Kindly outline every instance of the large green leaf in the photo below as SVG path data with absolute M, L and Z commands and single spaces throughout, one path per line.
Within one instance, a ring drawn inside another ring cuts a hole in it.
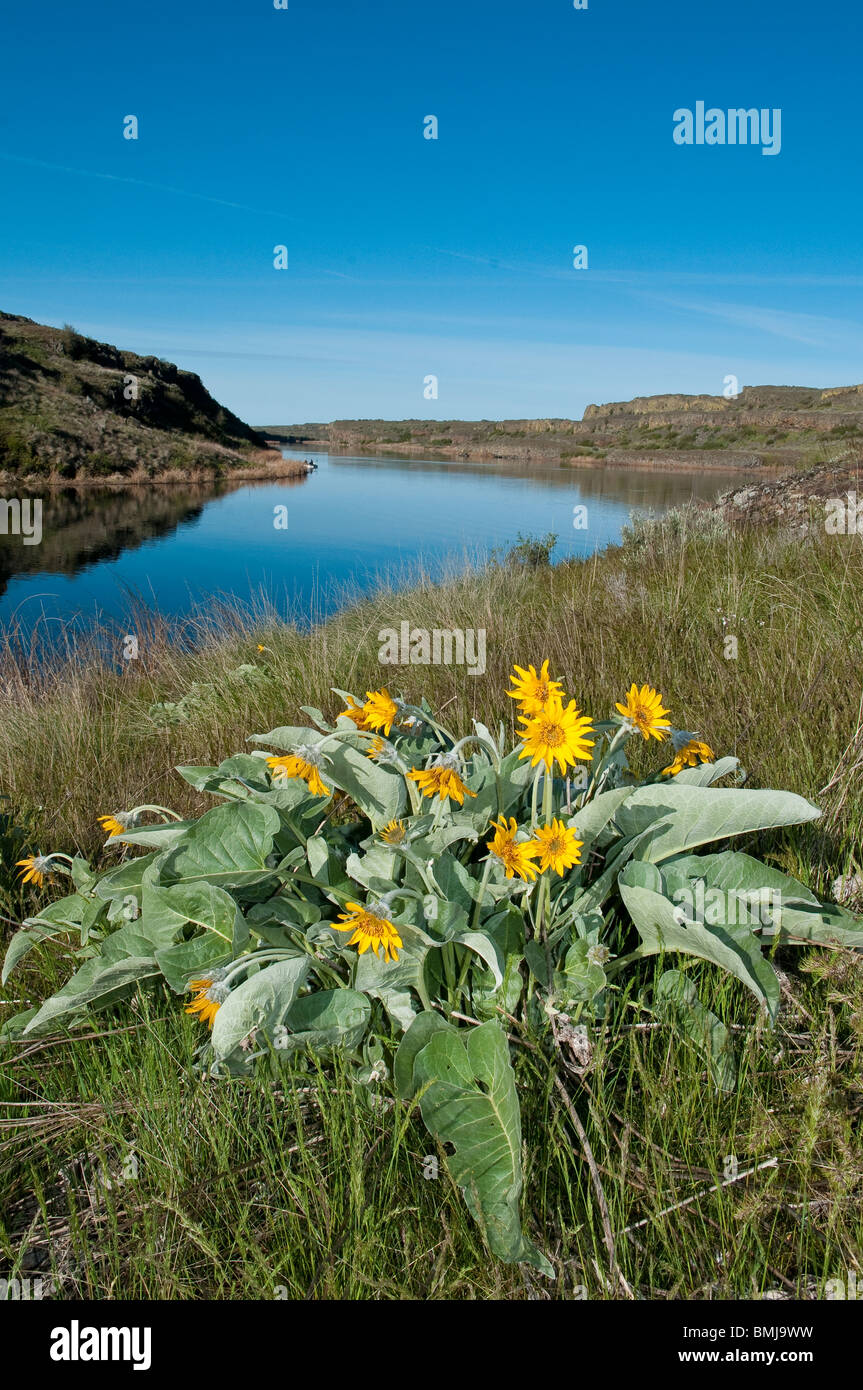
M 606 976 L 603 967 L 589 959 L 590 943 L 582 938 L 573 943 L 567 950 L 560 970 L 556 972 L 554 981 L 555 1001 L 560 1000 L 562 1009 L 566 1012 L 579 1004 L 587 1004 L 606 987 Z
M 776 1018 L 780 1000 L 780 985 L 773 968 L 762 954 L 759 942 L 748 928 L 741 926 L 708 926 L 682 920 L 682 910 L 665 896 L 662 875 L 654 865 L 640 861 L 631 861 L 617 880 L 621 896 L 642 940 L 638 953 L 642 956 L 677 951 L 711 961 L 741 980 L 768 1010 L 772 1022 Z
M 441 893 L 444 898 L 468 911 L 472 909 L 473 901 L 479 890 L 479 882 L 469 874 L 466 868 L 450 852 L 446 851 L 437 855 L 431 867 L 431 874 Z
M 706 917 L 710 920 L 711 893 L 726 896 L 730 913 L 739 923 L 758 917 L 759 904 L 764 922 L 763 934 L 777 936 L 782 942 L 795 943 L 809 942 L 863 948 L 863 921 L 837 905 L 820 903 L 810 889 L 789 875 L 746 854 L 731 850 L 712 855 L 683 857 L 663 866 L 666 883 L 671 873 L 685 880 L 691 895 L 695 895 L 697 882 L 702 881 L 707 905 Z
M 44 941 L 82 928 L 86 915 L 93 910 L 93 902 L 80 894 L 75 893 L 48 905 L 37 916 L 26 918 L 24 925 L 12 938 L 6 952 L 0 983 L 4 983 L 17 964 L 35 947 Z
M 0 983 L 4 984 L 15 967 L 30 951 L 47 940 L 53 939 L 57 936 L 66 934 L 69 929 L 66 925 L 51 927 L 36 924 L 29 928 L 23 928 L 15 933 L 6 951 Z
M 402 1029 L 410 1028 L 416 1015 L 416 1007 L 412 991 L 423 997 L 425 993 L 423 978 L 424 964 L 430 949 L 429 939 L 415 929 L 398 926 L 404 943 L 397 961 L 385 961 L 370 949 L 357 958 L 354 980 L 355 988 L 380 1000 L 392 1020 Z
M 694 786 L 677 784 L 655 785 L 638 788 L 615 815 L 615 823 L 623 836 L 644 835 L 636 851 L 636 858 L 656 863 L 702 844 L 741 834 L 814 820 L 821 815 L 820 810 L 802 797 L 787 792 Z
M 237 887 L 258 881 L 270 872 L 266 862 L 280 825 L 278 814 L 273 808 L 244 801 L 220 805 L 203 815 L 186 834 L 179 845 L 163 855 L 160 867 L 163 882 L 169 884 L 206 880 L 223 888 Z
M 805 904 L 783 902 L 779 916 L 774 925 L 774 935 L 778 935 L 779 940 L 788 944 L 800 944 L 807 943 L 863 949 L 863 921 L 843 908 L 837 906 L 820 904 L 816 907 Z
M 674 778 L 674 783 L 687 785 L 710 786 L 739 767 L 739 760 L 735 757 L 730 756 L 719 759 L 715 762 L 708 762 L 695 767 L 684 768 Z
M 158 977 L 161 972 L 153 956 L 139 957 L 131 956 L 107 966 L 98 957 L 87 961 L 66 984 L 42 1005 L 25 1029 L 26 1035 L 40 1035 L 59 1025 L 65 1027 L 82 1018 L 86 1012 L 106 1008 L 131 994 L 139 983 Z
M 211 1039 L 214 1052 L 218 1060 L 228 1058 L 255 1029 L 261 1029 L 271 1038 L 274 1028 L 283 1023 L 287 1014 L 308 974 L 310 963 L 308 955 L 298 953 L 296 957 L 276 961 L 253 974 L 231 991 L 215 1016 Z
M 160 886 L 149 876 L 145 876 L 142 892 L 142 919 L 152 928 L 165 928 L 175 932 L 189 925 L 198 926 L 222 939 L 223 948 L 230 950 L 231 946 L 240 944 L 240 939 L 246 934 L 240 909 L 232 897 L 223 889 L 208 881 L 179 883 L 166 888 Z
M 394 1060 L 393 1080 L 398 1094 L 402 1100 L 409 1101 L 415 1098 L 417 1087 L 414 1078 L 414 1065 L 416 1057 L 436 1032 L 444 1031 L 451 1026 L 441 1015 L 433 1011 L 427 1010 L 418 1015 L 410 1025 L 401 1041 Z
M 369 818 L 375 828 L 379 828 L 403 816 L 407 802 L 407 793 L 403 776 L 396 768 L 370 760 L 362 749 L 344 741 L 325 749 L 326 764 L 323 770 L 324 781 L 329 780 L 352 799 Z
M 367 1029 L 371 1015 L 371 1004 L 366 995 L 355 990 L 337 988 L 318 991 L 301 997 L 292 1005 L 283 1021 L 290 1034 L 281 1044 L 283 1050 L 292 1051 L 308 1047 L 318 1054 L 336 1046 L 349 1049 L 358 1044 Z
M 601 793 L 590 801 L 582 808 L 567 818 L 567 825 L 578 829 L 578 837 L 586 843 L 598 839 L 618 810 L 633 794 L 633 787 L 623 787 Z
M 316 747 L 322 742 L 326 735 L 318 731 L 301 726 L 281 726 L 265 734 L 249 736 L 248 742 L 262 743 L 277 749 L 284 754 L 292 752 L 300 745 L 305 745 L 309 747 Z
M 731 893 L 756 894 L 762 889 L 778 893 L 783 900 L 803 902 L 818 906 L 818 899 L 806 886 L 779 870 L 744 852 L 733 850 L 704 855 L 683 855 L 663 864 L 663 876 L 667 879 L 672 871 L 677 875 L 681 874 L 688 880 L 703 880 L 707 886 Z
M 482 924 L 482 931 L 496 944 L 502 964 L 503 980 L 498 985 L 496 970 L 475 968 L 471 972 L 470 984 L 474 1015 L 482 1019 L 497 1016 L 496 1010 L 498 1006 L 513 1015 L 516 1011 L 524 988 L 521 966 L 525 950 L 525 936 L 523 914 L 511 904 L 488 918 Z
M 167 923 L 149 924 L 140 918 L 120 928 L 105 939 L 100 955 L 91 958 L 76 972 L 66 984 L 44 1003 L 26 1029 L 27 1034 L 42 1033 L 59 1022 L 66 1026 L 88 1010 L 104 1008 L 130 994 L 139 982 L 158 977 L 161 972 L 155 958 L 156 950 L 173 943 L 180 928 Z
M 109 845 L 120 844 L 130 844 L 147 848 L 167 849 L 180 841 L 184 835 L 196 822 L 192 821 L 169 821 L 155 825 L 143 826 L 112 836 L 109 841 Z
M 148 868 L 156 862 L 159 857 L 159 851 L 154 851 L 128 861 L 103 875 L 94 886 L 94 892 L 98 897 L 108 900 L 130 896 L 139 896 L 144 874 Z
M 424 1122 L 440 1144 L 452 1144 L 455 1152 L 447 1158 L 448 1167 L 492 1252 L 506 1262 L 524 1261 L 553 1277 L 553 1269 L 538 1249 L 522 1234 L 519 1211 L 522 1184 L 520 1111 L 506 1037 L 497 1023 L 489 1021 L 465 1033 L 449 1025 L 435 1031 L 413 1060 L 413 1081 Z
M 49 904 L 33 917 L 25 918 L 24 926 L 45 925 L 70 929 L 81 926 L 89 899 L 77 892 Z

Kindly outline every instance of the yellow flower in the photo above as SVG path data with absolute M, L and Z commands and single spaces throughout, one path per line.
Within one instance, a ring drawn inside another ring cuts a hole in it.
M 406 831 L 404 821 L 393 819 L 379 833 L 382 840 L 389 845 L 400 845 L 406 840 Z
M 663 716 L 670 712 L 662 707 L 662 696 L 657 691 L 645 684 L 639 690 L 633 682 L 627 696 L 625 705 L 616 701 L 616 708 L 623 715 L 639 730 L 646 741 L 652 736 L 658 740 L 663 740 L 671 724 Z
M 384 741 L 381 736 L 376 735 L 371 742 L 365 756 L 370 759 L 376 759 L 384 749 Z
M 271 757 L 266 760 L 267 765 L 271 770 L 274 779 L 300 777 L 305 781 L 313 795 L 322 796 L 328 796 L 330 789 L 325 786 L 321 778 L 317 765 L 296 754 L 291 754 L 279 757 Z
M 101 816 L 97 818 L 98 822 L 102 827 L 104 832 L 109 838 L 114 836 L 123 834 L 128 827 L 122 813 L 115 813 L 110 815 Z
M 516 842 L 517 824 L 515 818 L 510 818 L 508 826 L 505 817 L 501 816 L 499 820 L 491 823 L 496 832 L 492 841 L 487 843 L 487 847 L 504 865 L 506 878 L 511 878 L 516 874 L 526 881 L 535 877 L 538 871 L 536 865 L 530 862 L 540 854 L 540 846 L 534 841 Z
M 570 700 L 565 710 L 560 696 L 553 696 L 549 700 L 546 708 L 532 716 L 519 716 L 525 727 L 520 733 L 523 743 L 519 758 L 531 757 L 534 768 L 541 761 L 545 763 L 547 769 L 552 770 L 555 760 L 560 764 L 561 773 L 578 759 L 590 761 L 591 756 L 588 751 L 595 743 L 586 736 L 594 732 L 590 719 L 580 716 L 574 700 Z
M 263 652 L 267 649 L 266 648 L 265 646 L 259 643 L 257 645 L 257 651 L 259 652 Z
M 540 849 L 540 871 L 552 869 L 562 877 L 565 870 L 580 862 L 580 849 L 584 842 L 578 840 L 574 829 L 566 827 L 559 819 L 555 818 L 550 825 L 538 828 L 535 833 L 535 839 Z
M 347 944 L 358 946 L 358 954 L 363 954 L 370 946 L 379 958 L 383 956 L 384 961 L 398 961 L 397 948 L 403 947 L 403 943 L 393 923 L 357 903 L 347 902 L 348 913 L 340 915 L 339 921 L 346 923 L 343 927 L 336 924 L 336 930 L 353 933 Z
M 552 697 L 563 697 L 563 688 L 559 681 L 550 678 L 548 671 L 549 661 L 545 660 L 538 674 L 533 664 L 526 669 L 514 664 L 514 674 L 510 677 L 514 688 L 506 692 L 509 697 L 519 701 L 519 706 L 523 713 L 529 715 L 538 714 L 544 710 Z
M 206 1022 L 211 1030 L 216 1015 L 228 992 L 226 987 L 218 983 L 222 973 L 218 971 L 207 977 L 190 980 L 187 988 L 195 992 L 195 999 L 184 1009 L 187 1014 L 198 1015 L 200 1021 Z
M 715 760 L 715 754 L 706 743 L 697 738 L 693 738 L 688 741 L 676 752 L 673 762 L 663 770 L 662 775 L 677 775 L 685 766 L 694 767 L 700 762 L 711 762 Z
M 365 729 L 367 726 L 366 721 L 366 717 L 363 706 L 357 704 L 353 697 L 349 695 L 346 697 L 347 703 L 347 707 L 340 713 L 354 722 L 358 729 Z
M 465 796 L 475 797 L 476 793 L 467 788 L 457 771 L 444 765 L 437 765 L 427 770 L 413 770 L 407 775 L 408 779 L 417 783 L 423 795 L 432 798 L 437 794 L 442 802 L 448 797 L 463 806 Z
M 390 696 L 386 687 L 378 691 L 366 691 L 367 698 L 363 707 L 363 711 L 366 727 L 373 730 L 380 730 L 388 736 L 397 712 L 397 706 Z
M 50 881 L 51 856 L 45 856 L 36 854 L 20 860 L 15 865 L 23 870 L 18 876 L 22 883 L 32 882 L 39 888 L 43 888 L 46 878 Z

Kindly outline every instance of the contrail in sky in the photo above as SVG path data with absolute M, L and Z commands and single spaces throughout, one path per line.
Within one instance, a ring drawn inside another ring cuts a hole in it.
M 0 151 L 0 158 L 35 167 L 45 168 L 57 172 L 135 185 L 153 190 L 203 201 L 260 215 L 273 216 L 294 221 L 298 219 L 281 211 L 257 208 L 185 189 L 180 189 L 127 176 L 121 176 L 95 171 L 78 169 L 28 157 L 16 155 Z

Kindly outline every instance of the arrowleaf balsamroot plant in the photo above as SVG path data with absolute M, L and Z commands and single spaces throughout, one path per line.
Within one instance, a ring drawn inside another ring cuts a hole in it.
M 555 1027 L 588 1031 L 606 1017 L 609 996 L 644 957 L 674 953 L 683 959 L 660 976 L 652 1004 L 702 1053 L 716 1087 L 733 1089 L 736 1064 L 725 1025 L 703 1005 L 687 969 L 690 957 L 713 963 L 743 982 L 770 1023 L 779 1009 L 780 985 L 768 955 L 775 942 L 863 945 L 863 923 L 841 907 L 821 904 L 804 884 L 736 849 L 702 851 L 728 838 L 816 819 L 820 810 L 795 793 L 747 789 L 736 757 L 718 759 L 699 734 L 672 728 L 658 691 L 634 683 L 610 720 L 593 721 L 568 698 L 545 664 L 515 668 L 511 691 L 522 728 L 515 748 L 478 720 L 464 739 L 445 729 L 425 702 L 413 706 L 381 689 L 360 700 L 341 690 L 344 708 L 332 725 L 317 708 L 303 708 L 311 724 L 251 736 L 262 747 L 211 766 L 181 766 L 182 778 L 220 803 L 193 822 L 155 805 L 103 816 L 110 843 L 145 851 L 99 873 L 81 857 L 41 854 L 21 864 L 31 881 L 69 875 L 75 890 L 26 921 L 7 951 L 3 979 L 32 948 L 50 938 L 71 940 L 83 963 L 54 996 L 6 1024 L 5 1037 L 32 1036 L 71 1026 L 147 984 L 164 981 L 206 1028 L 197 1055 L 203 1073 L 239 1077 L 263 1066 L 278 1075 L 337 1048 L 355 1067 L 358 1104 L 389 1062 L 400 1099 L 417 1105 L 433 1138 L 451 1149 L 446 1162 L 492 1252 L 505 1261 L 526 1261 L 549 1275 L 552 1267 L 521 1227 L 522 1151 L 520 1112 L 504 1020 L 529 1026 L 555 1064 Z M 669 755 L 645 777 L 633 775 L 626 756 L 630 739 Z

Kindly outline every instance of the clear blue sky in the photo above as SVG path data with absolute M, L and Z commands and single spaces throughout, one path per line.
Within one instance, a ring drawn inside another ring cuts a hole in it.
M 579 416 L 586 403 L 665 391 L 721 393 L 726 374 L 753 383 L 830 385 L 863 380 L 863 203 L 859 0 L 731 0 L 717 6 L 685 0 L 589 0 L 585 11 L 566 0 L 291 0 L 285 12 L 268 0 L 109 0 L 5 6 L 0 124 L 0 308 L 78 330 L 197 370 L 215 395 L 251 422 L 272 424 L 349 417 Z M 675 145 L 672 113 L 700 100 L 718 108 L 782 108 L 781 152 L 771 158 L 756 147 Z M 573 245 L 588 246 L 589 270 L 572 269 Z M 276 244 L 289 247 L 289 270 L 272 269 Z M 123 139 L 123 117 L 138 116 L 139 140 Z M 423 117 L 439 119 L 439 140 L 423 139 Z M 422 396 L 427 374 L 440 378 L 436 402 Z

